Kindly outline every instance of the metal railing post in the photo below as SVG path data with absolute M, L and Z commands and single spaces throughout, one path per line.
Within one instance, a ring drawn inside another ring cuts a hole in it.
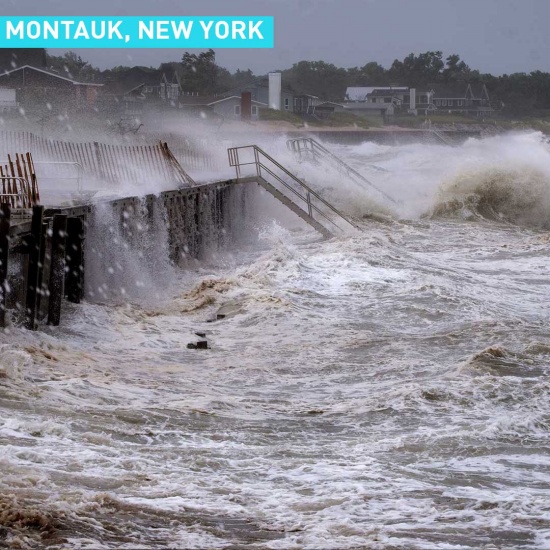
M 256 167 L 257 176 L 260 177 L 261 177 L 261 165 L 260 165 L 258 149 L 255 145 L 254 147 L 254 155 Z

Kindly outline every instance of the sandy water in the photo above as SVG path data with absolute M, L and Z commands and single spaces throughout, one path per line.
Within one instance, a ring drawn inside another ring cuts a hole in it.
M 282 142 L 269 144 L 273 151 L 358 221 L 364 233 L 324 240 L 262 195 L 257 199 L 261 211 L 238 248 L 178 272 L 155 260 L 138 279 L 158 286 L 127 301 L 89 300 L 80 305 L 65 305 L 61 326 L 33 333 L 14 327 L 0 337 L 0 547 L 38 548 L 550 548 L 550 443 L 548 279 L 550 153 L 542 136 L 532 133 L 469 141 L 457 148 L 424 144 L 388 147 L 367 143 L 356 146 L 333 146 L 333 150 L 403 203 L 396 207 L 320 168 L 294 163 Z M 194 332 L 205 332 L 210 350 L 187 349 L 187 343 L 200 339 Z M 210 323 L 221 307 L 227 317 Z M 127 273 L 129 288 L 138 274 Z

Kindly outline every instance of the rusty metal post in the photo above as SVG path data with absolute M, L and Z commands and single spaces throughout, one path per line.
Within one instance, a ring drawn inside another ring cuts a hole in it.
M 65 263 L 66 240 L 67 228 L 67 215 L 54 215 L 51 251 L 49 286 L 48 319 L 47 321 L 48 325 L 58 326 L 60 322 L 62 298 L 64 293 Z
M 6 314 L 7 306 L 8 284 L 9 250 L 9 244 L 10 222 L 11 210 L 8 203 L 2 203 L 0 206 L 0 328 L 6 327 Z
M 25 327 L 30 330 L 36 330 L 37 326 L 37 311 L 39 288 L 39 283 L 41 267 L 40 261 L 43 224 L 43 216 L 44 206 L 35 205 L 32 209 L 31 233 L 27 242 L 29 261 L 27 280 L 26 308 L 25 313 Z
M 77 217 L 70 217 L 67 221 L 66 259 L 67 263 L 66 293 L 68 301 L 79 304 L 83 294 L 83 220 Z

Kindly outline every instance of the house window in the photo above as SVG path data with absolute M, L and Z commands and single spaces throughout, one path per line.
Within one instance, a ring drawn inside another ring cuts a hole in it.
M 448 106 L 453 106 L 454 101 L 452 100 L 448 100 Z
M 435 100 L 436 107 L 437 106 L 441 106 L 441 101 L 442 100 L 439 99 Z
M 289 110 L 289 98 L 285 98 L 284 101 L 284 106 L 285 110 Z
M 234 113 L 236 116 L 240 116 L 241 114 L 241 106 L 239 105 L 235 105 L 234 108 Z
M 457 105 L 459 106 L 463 106 L 464 103 L 462 99 L 458 99 L 460 100 L 457 100 Z
M 442 106 L 446 106 L 447 105 L 447 101 L 448 100 L 445 99 L 441 100 L 441 104 Z
M 258 114 L 258 107 L 256 105 L 252 105 L 251 108 L 251 113 L 253 116 L 257 116 Z

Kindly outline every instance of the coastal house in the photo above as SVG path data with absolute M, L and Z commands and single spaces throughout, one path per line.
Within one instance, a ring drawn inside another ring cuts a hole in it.
M 230 93 L 240 97 L 243 92 L 250 92 L 252 100 L 261 104 L 280 110 L 292 112 L 295 110 L 295 94 L 289 84 L 281 81 L 281 73 L 271 73 L 266 77 L 258 78 L 251 82 L 235 89 Z
M 213 117 L 226 120 L 242 120 L 247 118 L 246 109 L 246 103 L 243 99 L 243 96 L 231 95 L 223 97 L 221 96 L 206 96 L 184 95 L 179 98 L 179 107 L 189 114 L 206 118 L 211 118 Z M 268 107 L 267 103 L 261 102 L 251 99 L 249 120 L 259 120 L 259 111 Z
M 433 114 L 442 113 L 459 113 L 478 117 L 482 117 L 492 112 L 488 91 L 484 83 L 479 82 L 475 83 L 456 82 L 448 84 L 432 84 L 429 86 L 430 90 L 430 101 L 434 107 Z
M 178 75 L 176 70 L 167 71 L 138 66 L 120 71 L 110 72 L 107 76 L 101 99 L 103 107 L 108 110 L 117 110 L 129 115 L 140 115 L 146 107 L 177 107 L 177 103 L 181 93 L 181 86 Z
M 383 118 L 387 118 L 396 112 L 407 112 L 419 115 L 423 115 L 443 113 L 459 113 L 474 116 L 483 116 L 492 111 L 486 86 L 482 83 L 458 83 L 442 83 L 430 84 L 423 91 L 413 88 L 397 86 L 365 87 L 351 87 L 347 89 L 344 103 L 346 110 L 364 116 L 382 113 Z
M 104 85 L 98 83 L 80 82 L 41 67 L 25 65 L 3 72 L 0 76 L 0 88 L 14 91 L 17 104 L 24 108 L 35 108 L 44 109 L 48 104 L 51 109 L 55 107 L 62 109 L 79 109 L 93 107 L 96 103 L 99 91 Z
M 377 103 L 392 103 L 397 106 L 409 102 L 409 87 L 389 86 L 384 86 L 382 87 L 348 87 L 346 91 L 346 101 Z
M 318 101 L 313 105 L 313 110 L 312 112 L 315 117 L 321 120 L 325 120 L 330 118 L 334 113 L 342 112 L 346 111 L 344 105 L 340 103 L 329 101 Z
M 331 115 L 336 112 L 341 112 L 345 110 L 343 104 L 335 102 L 320 100 L 317 96 L 305 94 L 294 95 L 294 113 L 295 113 L 305 118 L 312 117 L 322 120 L 330 118 Z
M 314 107 L 319 101 L 319 99 L 317 96 L 306 94 L 299 94 L 294 96 L 294 106 L 293 110 L 296 114 L 303 115 L 308 115 L 313 113 Z
M 386 121 L 395 113 L 396 109 L 402 106 L 408 96 L 407 96 L 409 88 L 401 87 L 381 86 L 379 87 L 348 87 L 346 91 L 343 106 L 346 111 L 358 116 L 367 118 L 372 117 Z
M 384 122 L 388 121 L 395 113 L 395 107 L 393 103 L 382 103 L 368 102 L 344 102 L 343 106 L 345 111 L 364 118 L 374 118 Z

